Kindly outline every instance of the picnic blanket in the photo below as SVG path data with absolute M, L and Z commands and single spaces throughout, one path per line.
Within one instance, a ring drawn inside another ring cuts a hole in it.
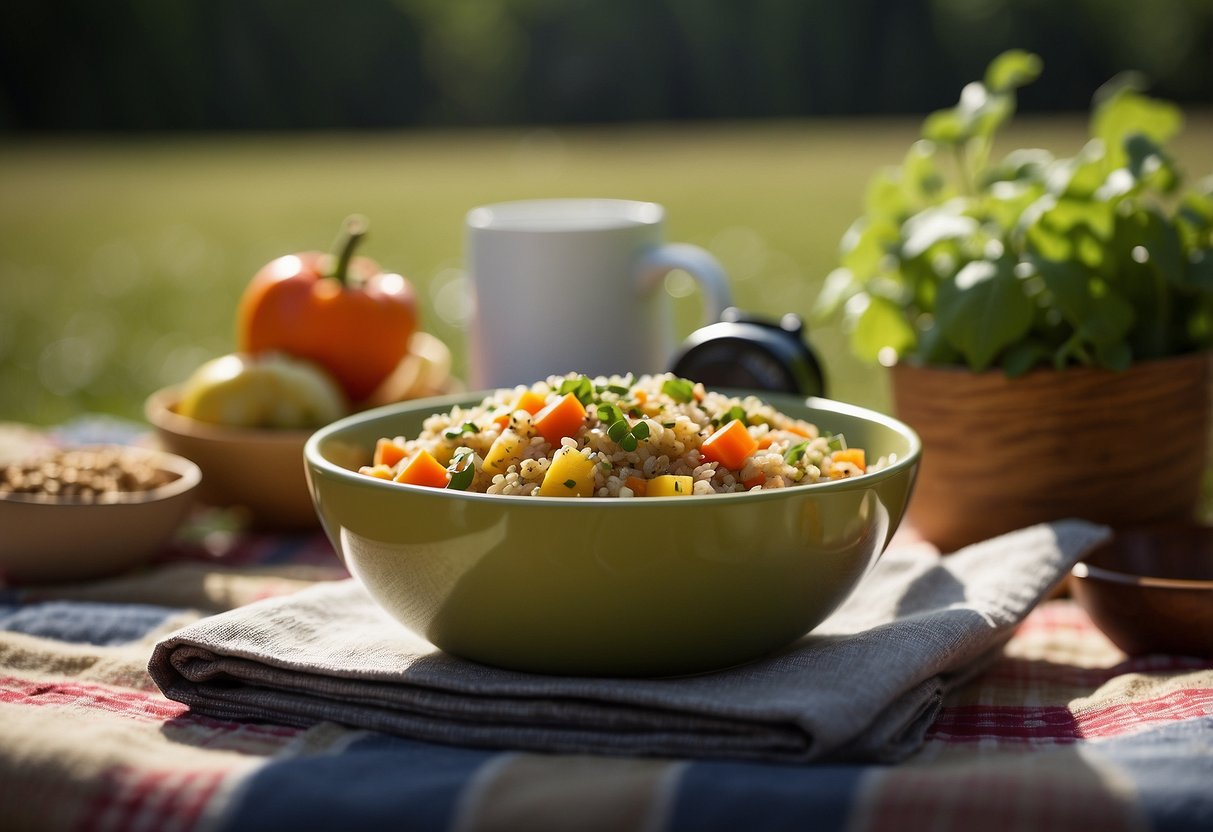
M 219 548 L 211 542 L 166 553 L 163 563 L 142 573 L 78 586 L 0 590 L 0 818 L 5 829 L 230 830 L 402 828 L 420 830 L 670 830 L 897 829 L 907 826 L 1001 830 L 1079 829 L 1210 829 L 1213 820 L 1213 662 L 1174 656 L 1125 657 L 1065 598 L 1044 601 L 1027 614 L 984 672 L 949 689 L 914 755 L 895 765 L 854 761 L 792 764 L 672 755 L 649 756 L 543 752 L 449 744 L 319 720 L 306 726 L 210 715 L 164 696 L 146 669 L 155 645 L 224 611 L 337 586 L 348 577 L 322 537 L 249 537 Z
M 946 558 L 922 547 L 907 547 L 883 557 L 842 608 L 800 641 L 763 659 L 723 671 L 680 678 L 644 679 L 573 678 L 504 671 L 446 655 L 395 623 L 353 579 L 245 607 L 197 622 L 158 644 L 149 671 L 166 695 L 202 713 L 225 718 L 268 720 L 302 726 L 328 721 L 453 744 L 544 751 L 657 755 L 798 762 L 826 759 L 897 761 L 918 750 L 947 690 L 974 671 L 1085 551 L 1108 536 L 1104 528 L 1076 520 L 1022 530 L 978 545 Z

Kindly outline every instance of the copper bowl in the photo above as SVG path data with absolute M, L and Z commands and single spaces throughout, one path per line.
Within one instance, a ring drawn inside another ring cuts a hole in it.
M 1114 644 L 1130 655 L 1161 653 L 1213 658 L 1213 527 L 1194 525 L 1172 525 L 1121 530 L 1072 569 L 1069 582 L 1072 595 Z

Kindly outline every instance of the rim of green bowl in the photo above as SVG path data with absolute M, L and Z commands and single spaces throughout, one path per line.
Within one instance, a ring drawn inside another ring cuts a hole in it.
M 687 498 L 682 496 L 648 497 L 642 500 L 622 500 L 616 497 L 592 497 L 580 498 L 503 495 L 442 489 L 391 482 L 364 475 L 332 462 L 320 452 L 320 444 L 332 436 L 370 421 L 405 412 L 411 413 L 432 408 L 435 413 L 458 404 L 478 403 L 494 391 L 472 391 L 394 403 L 347 416 L 313 432 L 304 445 L 304 456 L 308 465 L 337 478 L 362 487 L 421 493 L 453 499 L 520 502 L 527 505 L 662 506 L 673 502 L 685 506 Z M 821 397 L 800 397 L 721 389 L 727 395 L 757 395 L 765 400 L 794 401 L 801 406 L 837 413 L 874 422 L 902 436 L 909 443 L 909 451 L 887 467 L 863 476 L 788 488 L 695 496 L 694 500 L 765 500 L 824 491 L 843 491 L 891 478 L 918 464 L 922 451 L 921 440 L 913 429 L 894 417 L 860 406 Z

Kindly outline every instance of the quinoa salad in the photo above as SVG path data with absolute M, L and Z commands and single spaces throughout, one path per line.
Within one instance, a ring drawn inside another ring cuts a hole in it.
M 816 425 L 782 414 L 756 396 L 730 397 L 673 374 L 599 377 L 571 374 L 552 377 L 529 386 L 498 390 L 473 407 L 459 407 L 427 417 L 417 437 L 382 437 L 376 444 L 373 463 L 358 469 L 361 474 L 401 483 L 502 495 L 624 498 L 703 495 L 790 487 L 857 476 L 884 466 L 889 460 L 866 461 L 863 449 L 848 447 L 844 436 L 821 431 Z

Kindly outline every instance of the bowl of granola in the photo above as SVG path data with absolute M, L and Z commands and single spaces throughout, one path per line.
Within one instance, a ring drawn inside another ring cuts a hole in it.
M 43 448 L 25 459 L 9 461 L 0 472 L 0 581 L 13 584 L 38 584 L 91 579 L 120 573 L 142 566 L 167 545 L 187 516 L 202 475 L 197 465 L 182 457 L 138 446 L 100 445 L 68 448 Z

